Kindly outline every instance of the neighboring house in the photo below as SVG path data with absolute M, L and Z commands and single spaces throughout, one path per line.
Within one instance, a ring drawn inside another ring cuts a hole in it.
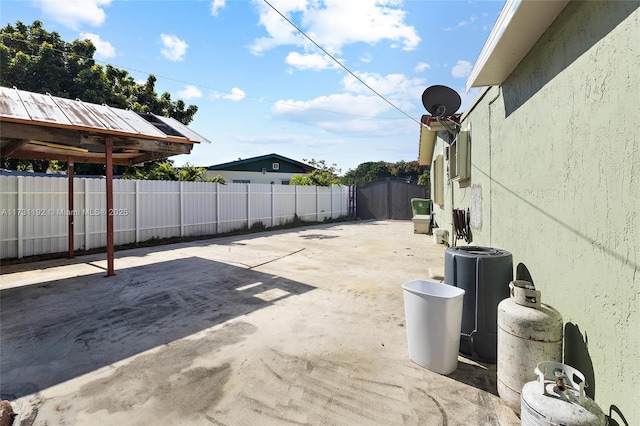
M 207 177 L 221 176 L 229 183 L 277 184 L 288 185 L 292 177 L 298 175 L 304 175 L 312 172 L 315 168 L 311 166 L 277 154 L 270 154 L 211 166 L 207 167 Z
M 435 221 L 449 232 L 449 244 L 467 244 L 462 240 L 453 240 L 452 209 L 469 210 L 473 245 L 503 248 L 513 254 L 514 264 L 524 263 L 542 297 L 542 302 L 559 309 L 565 322 L 564 362 L 581 370 L 587 376 L 587 391 L 607 414 L 614 404 L 632 425 L 640 421 L 640 110 L 640 10 L 638 1 L 563 1 L 545 2 L 508 0 L 468 78 L 467 87 L 485 87 L 461 118 L 461 132 L 454 145 L 449 145 L 450 135 L 429 116 L 423 117 L 420 138 L 420 163 L 431 164 Z

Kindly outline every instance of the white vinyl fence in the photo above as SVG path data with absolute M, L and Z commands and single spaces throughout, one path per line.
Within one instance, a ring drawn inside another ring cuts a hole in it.
M 348 187 L 335 186 L 329 187 L 294 186 L 259 184 L 235 184 L 221 185 L 217 183 L 199 182 L 124 180 L 113 180 L 114 204 L 114 245 L 146 241 L 152 238 L 162 238 L 213 235 L 251 227 L 259 221 L 267 228 L 289 223 L 297 215 L 302 221 L 316 222 L 348 215 Z M 74 249 L 86 249 L 106 247 L 106 180 L 98 178 L 74 178 L 74 210 L 68 211 L 68 181 L 66 177 L 0 176 L 0 259 L 20 257 L 68 251 L 68 214 L 74 215 Z

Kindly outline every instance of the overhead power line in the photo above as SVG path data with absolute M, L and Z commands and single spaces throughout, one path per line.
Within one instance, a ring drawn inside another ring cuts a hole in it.
M 267 0 L 263 0 L 266 4 L 284 19 L 306 38 L 337 64 L 371 91 L 395 109 L 421 126 L 422 126 L 422 123 L 401 109 L 392 102 L 369 85 L 338 60 L 308 35 L 287 17 L 277 9 Z

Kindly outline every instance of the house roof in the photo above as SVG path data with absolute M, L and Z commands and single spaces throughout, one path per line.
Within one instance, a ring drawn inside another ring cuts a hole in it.
M 113 144 L 113 164 L 130 165 L 190 152 L 194 144 L 209 141 L 176 120 L 148 113 L 144 114 L 117 108 L 19 90 L 15 88 L 0 87 L 0 152 L 3 157 L 26 159 L 48 159 L 86 163 L 105 163 L 105 137 L 111 137 Z
M 467 91 L 473 87 L 489 86 L 502 84 L 532 48 L 542 35 L 554 21 L 570 0 L 559 0 L 542 2 L 534 0 L 507 0 L 468 78 L 466 87 Z M 446 130 L 431 115 L 423 115 L 421 120 L 420 141 L 418 160 L 420 165 L 429 165 L 432 159 L 437 131 Z M 454 120 L 459 121 L 459 116 Z
M 475 87 L 498 85 L 502 84 L 531 49 L 541 36 L 554 21 L 570 0 L 539 1 L 533 0 L 507 0 L 467 80 L 466 90 Z
M 209 166 L 206 170 L 238 170 L 253 171 L 252 165 L 262 162 L 267 161 L 271 162 L 272 161 L 287 163 L 302 170 L 306 173 L 309 173 L 317 169 L 316 168 L 307 164 L 273 153 L 270 154 L 224 163 Z
M 438 122 L 436 117 L 429 115 L 422 115 L 421 120 L 418 161 L 419 165 L 430 165 L 432 160 L 436 139 L 436 135 L 438 131 L 446 131 L 447 129 Z M 454 114 L 448 117 L 449 118 L 459 123 L 462 114 Z

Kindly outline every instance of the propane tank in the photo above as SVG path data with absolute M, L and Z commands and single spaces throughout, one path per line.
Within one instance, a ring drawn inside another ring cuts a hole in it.
M 526 383 L 522 389 L 521 402 L 521 424 L 525 426 L 552 425 L 585 426 L 607 425 L 608 421 L 604 413 L 596 403 L 585 394 L 584 390 L 587 385 L 583 374 L 578 370 L 567 365 L 556 362 L 545 361 L 538 364 L 534 371 L 538 377 L 536 381 Z
M 534 370 L 538 363 L 545 360 L 562 362 L 563 321 L 560 313 L 552 307 L 541 303 L 540 294 L 530 281 L 516 280 L 509 283 L 510 297 L 503 300 L 498 304 L 497 320 L 498 324 L 497 341 L 497 389 L 500 396 L 516 413 L 520 413 L 521 388 L 529 381 L 535 380 Z

